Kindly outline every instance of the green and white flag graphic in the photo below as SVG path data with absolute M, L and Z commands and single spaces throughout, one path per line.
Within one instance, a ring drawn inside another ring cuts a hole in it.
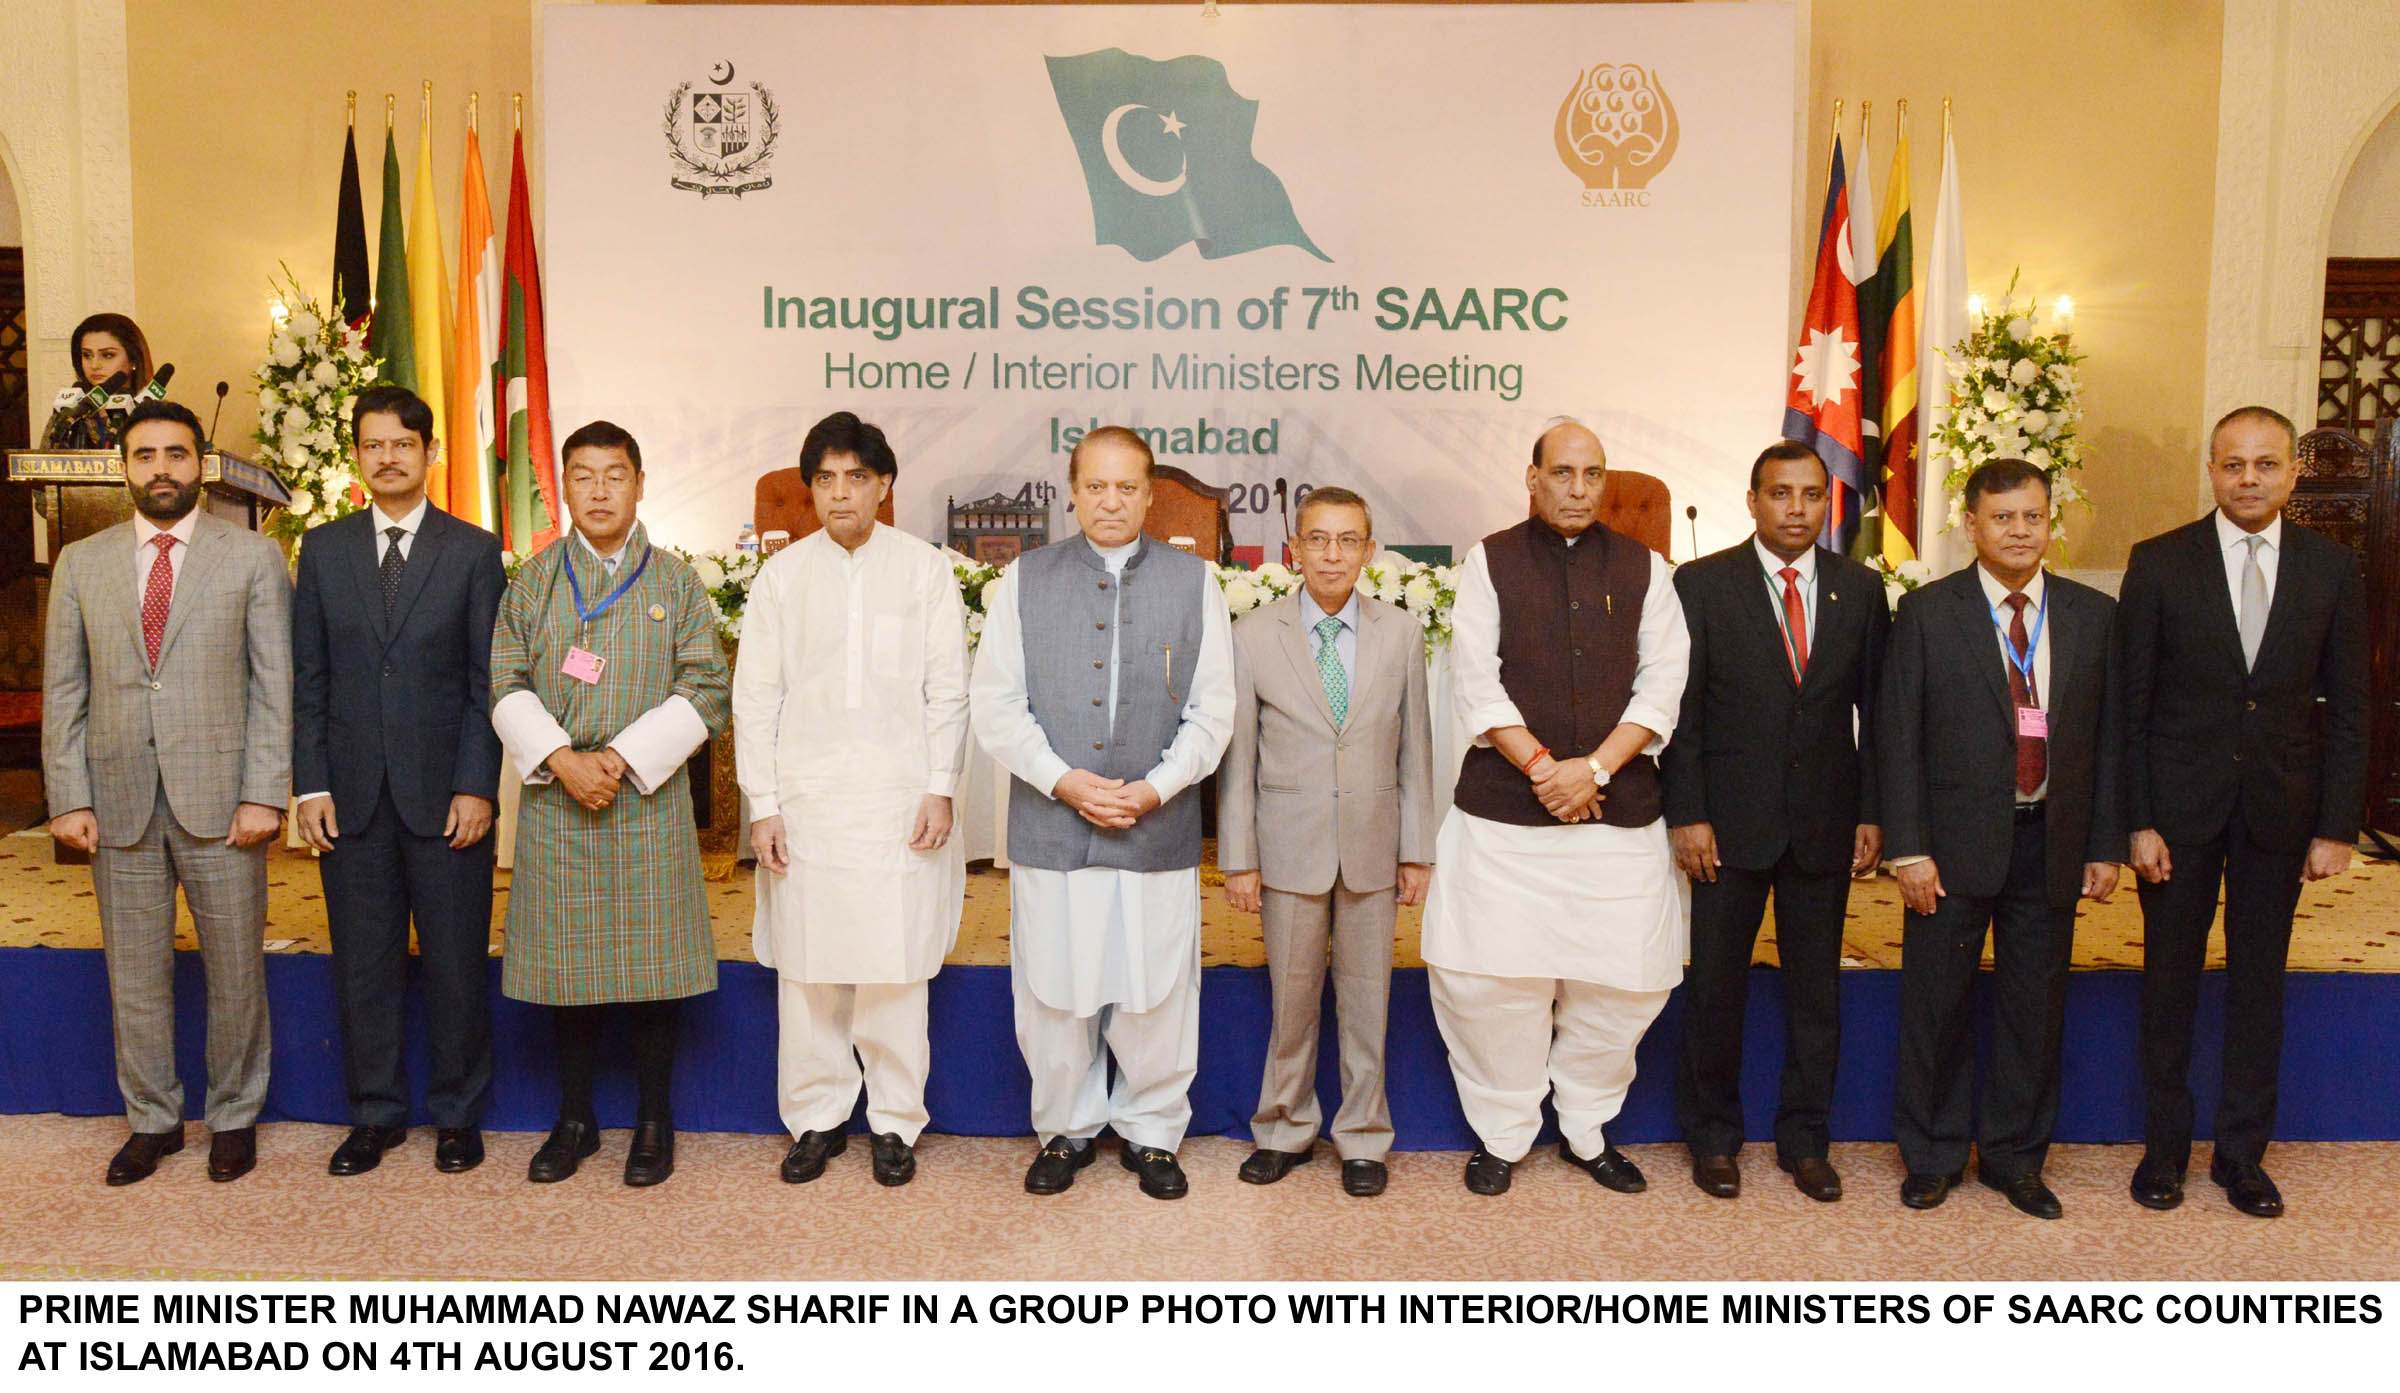
M 1059 106 L 1081 160 L 1093 208 L 1096 242 L 1124 247 L 1139 261 L 1154 261 L 1190 241 L 1204 259 L 1219 259 L 1271 246 L 1294 245 L 1330 262 L 1302 229 L 1281 180 L 1250 153 L 1258 104 L 1235 93 L 1221 62 L 1189 55 L 1162 62 L 1111 49 L 1046 61 Z

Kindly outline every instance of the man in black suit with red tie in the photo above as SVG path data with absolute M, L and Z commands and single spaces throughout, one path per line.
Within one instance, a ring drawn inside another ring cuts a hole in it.
M 1812 1200 L 1839 1200 L 1842 1182 L 1828 1158 L 1829 1122 L 1840 1043 L 1838 981 L 1850 875 L 1876 866 L 1882 842 L 1873 756 L 1873 709 L 1889 617 L 1881 580 L 1871 569 L 1817 545 L 1828 506 L 1828 471 L 1809 447 L 1786 439 L 1767 448 L 1753 464 L 1747 500 L 1756 535 L 1677 569 L 1674 579 L 1691 637 L 1690 672 L 1672 742 L 1661 757 L 1666 813 L 1677 863 L 1692 882 L 1692 933 L 1677 1108 L 1698 1189 L 1723 1199 L 1738 1196 L 1744 1128 L 1740 1095 L 1744 1016 L 1752 955 L 1770 892 L 1774 898 L 1786 1030 L 1775 1138 L 1778 1163 Z
M 492 1073 L 487 977 L 494 876 L 494 821 L 501 747 L 488 715 L 492 632 L 505 577 L 497 537 L 432 506 L 425 490 L 435 451 L 432 409 L 406 389 L 383 385 L 359 395 L 351 415 L 358 465 L 371 506 L 308 531 L 301 546 L 292 619 L 294 670 L 293 772 L 299 832 L 321 855 L 353 1126 L 328 1163 L 334 1176 L 363 1174 L 406 1138 L 410 1099 L 400 1056 L 412 918 L 425 988 L 432 1064 L 426 1105 L 437 1130 L 435 1166 L 446 1173 L 470 1170 L 484 1158 L 480 1127 Z
M 2188 1080 L 2199 979 L 2222 884 L 2229 989 L 2211 1175 L 2239 1211 L 2268 1219 L 2282 1214 L 2282 1197 L 2262 1166 L 2277 1106 L 2286 959 L 2300 884 L 2344 872 L 2361 824 L 2368 747 L 2364 586 L 2357 560 L 2345 548 L 2282 518 L 2295 482 L 2296 431 L 2287 417 L 2253 405 L 2226 414 L 2210 435 L 2209 475 L 2218 507 L 2205 518 L 2135 546 L 2122 588 L 2117 629 L 2126 687 L 2128 824 L 2145 930 L 2142 1054 L 2146 1096 L 2145 1153 L 2130 1184 L 2134 1200 L 2156 1210 L 2179 1205 L 2196 1113 Z
M 1976 549 L 1976 564 L 1903 597 L 1887 647 L 1877 749 L 1886 844 L 1905 901 L 1902 1002 L 1894 1126 L 1907 1173 L 1900 1198 L 1910 1208 L 1935 1208 L 1960 1181 L 1973 1140 L 1980 1180 L 2030 1216 L 2056 1220 L 2063 1209 L 2040 1175 L 2059 1105 L 2065 992 L 2079 895 L 2103 902 L 2115 888 L 2125 840 L 2120 806 L 2118 696 L 2112 669 L 2112 600 L 2094 589 L 2041 570 L 2050 532 L 2048 475 L 2028 462 L 2004 458 L 1976 468 L 1964 485 L 1965 527 Z M 1979 1109 L 1974 1094 L 1970 995 L 1989 928 L 1993 949 L 1994 1039 Z

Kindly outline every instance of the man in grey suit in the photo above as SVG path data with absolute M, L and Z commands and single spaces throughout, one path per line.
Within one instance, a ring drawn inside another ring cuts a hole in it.
M 1322 1115 L 1315 1088 L 1320 1005 L 1330 949 L 1339 1025 L 1342 1100 L 1331 1129 L 1347 1194 L 1365 1197 L 1383 1192 L 1393 1131 L 1385 1096 L 1384 1045 L 1397 904 L 1421 905 L 1430 882 L 1434 827 L 1427 677 L 1421 626 L 1403 610 L 1358 593 L 1357 582 L 1373 547 L 1371 512 L 1350 489 L 1315 489 L 1302 503 L 1292 543 L 1304 580 L 1303 590 L 1248 614 L 1235 626 L 1236 706 L 1231 741 L 1219 775 L 1218 859 L 1233 908 L 1260 915 L 1270 969 L 1273 1023 L 1253 1136 L 1258 1148 L 1240 1167 L 1240 1179 L 1263 1186 L 1312 1158 Z
M 199 511 L 201 434 L 198 420 L 181 404 L 150 400 L 132 411 L 119 443 L 137 517 L 63 548 L 53 571 L 46 635 L 43 739 L 46 793 L 56 840 L 92 854 L 111 995 L 118 1079 L 133 1134 L 109 1164 L 108 1184 L 134 1184 L 183 1144 L 183 1093 L 175 1067 L 172 988 L 176 886 L 181 885 L 195 922 L 207 979 L 209 1176 L 229 1182 L 255 1165 L 254 1121 L 268 1088 L 269 1040 L 262 948 L 266 905 L 266 845 L 278 832 L 288 791 L 291 744 L 290 582 L 276 544 Z

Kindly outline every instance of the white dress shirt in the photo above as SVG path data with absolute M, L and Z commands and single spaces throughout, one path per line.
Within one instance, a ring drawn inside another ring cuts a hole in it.
M 605 744 L 628 763 L 626 780 L 639 795 L 647 796 L 674 774 L 707 739 L 707 728 L 696 709 L 681 694 L 674 694 L 642 714 Z M 573 748 L 573 740 L 529 688 L 505 696 L 492 710 L 492 724 L 525 784 L 549 783 L 556 777 L 543 762 L 560 748 Z M 624 544 L 606 557 L 577 529 L 571 529 L 575 541 L 607 566 L 623 560 Z
M 2050 685 L 2051 630 L 2042 615 L 2046 601 L 2046 573 L 2038 569 L 2022 590 L 2026 597 L 2025 622 L 2032 647 L 2033 687 L 2037 706 L 2047 711 L 2052 701 Z M 2011 591 L 1978 561 L 1976 571 L 1988 607 L 1996 611 L 1995 640 L 2005 664 L 2015 667 L 2008 627 L 2013 614 L 2004 601 Z M 2037 803 L 2047 798 L 2047 777 L 2031 794 L 2018 796 L 2019 803 Z
M 2251 554 L 2245 540 L 2254 535 L 2266 539 L 2256 554 L 2265 581 L 2267 600 L 2271 608 L 2278 576 L 2283 519 L 2280 513 L 2256 534 L 2246 532 L 2219 510 L 2214 515 L 2215 530 L 2222 552 L 2230 599 L 2238 625 L 2241 619 L 2242 576 Z
M 1784 584 L 1780 571 L 1788 566 L 1796 571 L 1796 585 L 1803 602 L 1807 645 L 1813 653 L 1817 634 L 1816 548 L 1812 545 L 1793 561 L 1786 563 L 1754 536 L 1753 548 L 1764 569 L 1772 614 L 1779 631 L 1789 640 L 1783 600 Z
M 1336 654 L 1348 684 L 1354 691 L 1356 684 L 1356 645 L 1362 605 L 1355 586 L 1338 614 L 1325 612 L 1304 586 L 1299 592 L 1299 620 L 1307 631 L 1313 659 L 1321 650 L 1323 641 L 1318 634 L 1318 626 L 1327 618 L 1337 619 L 1341 625 L 1333 637 Z
M 163 528 L 138 511 L 134 516 L 135 603 L 138 610 L 147 592 L 148 581 L 157 553 L 153 539 L 162 533 L 175 537 L 177 544 L 168 550 L 170 574 L 178 582 L 195 532 L 199 509 L 197 505 L 174 523 Z

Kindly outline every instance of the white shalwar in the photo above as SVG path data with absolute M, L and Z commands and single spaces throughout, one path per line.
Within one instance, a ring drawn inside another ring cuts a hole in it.
M 923 1092 L 930 1065 L 926 986 L 955 942 L 964 896 L 964 850 L 955 834 L 937 849 L 916 852 L 907 845 L 926 796 L 955 797 L 963 767 L 968 721 L 965 611 L 949 563 L 939 550 L 879 523 L 854 552 L 820 530 L 778 553 L 763 565 L 750 591 L 732 687 L 738 777 L 753 817 L 784 819 L 789 871 L 757 870 L 753 947 L 780 978 L 779 1112 L 791 1134 L 842 1129 L 865 1086 L 870 1127 L 913 1143 L 928 1121 Z
M 1487 1152 L 1509 1162 L 1523 1159 L 1539 1131 L 1541 1099 L 1554 1092 L 1562 1135 L 1579 1157 L 1597 1158 L 1634 1077 L 1636 1046 L 1681 978 L 1689 941 L 1689 884 L 1673 863 L 1664 818 L 1634 829 L 1590 823 L 1519 827 L 1451 808 L 1437 837 L 1436 874 L 1428 898 L 1421 941 L 1436 1020 L 1449 1051 L 1462 1109 Z M 1462 568 L 1453 615 L 1453 704 L 1459 726 L 1482 745 L 1489 730 L 1525 724 L 1499 677 L 1500 604 L 1479 543 Z M 1672 734 L 1688 672 L 1689 636 L 1666 563 L 1652 553 L 1631 698 L 1619 719 L 1654 732 L 1644 752 L 1655 757 Z
M 1177 1150 L 1190 1120 L 1189 1088 L 1197 1068 L 1200 900 L 1197 867 L 1147 873 L 1096 866 L 1063 872 L 1018 864 L 1011 867 L 1011 977 L 1017 1035 L 1031 1075 L 1031 1124 L 1038 1139 L 1089 1139 L 1108 1124 L 1131 1145 Z M 1030 709 L 1014 571 L 1008 571 L 986 587 L 986 624 L 978 647 L 971 689 L 977 736 L 997 763 L 1045 797 L 1073 766 L 1056 754 Z M 1214 770 L 1230 739 L 1235 699 L 1229 617 L 1215 577 L 1202 572 L 1202 641 L 1176 735 L 1146 777 L 1163 805 Z M 1112 574 L 1119 573 L 1135 548 L 1096 549 Z M 1118 655 L 1112 646 L 1109 675 L 1113 712 Z M 1118 1070 L 1113 1090 L 1107 1075 L 1112 1055 Z

